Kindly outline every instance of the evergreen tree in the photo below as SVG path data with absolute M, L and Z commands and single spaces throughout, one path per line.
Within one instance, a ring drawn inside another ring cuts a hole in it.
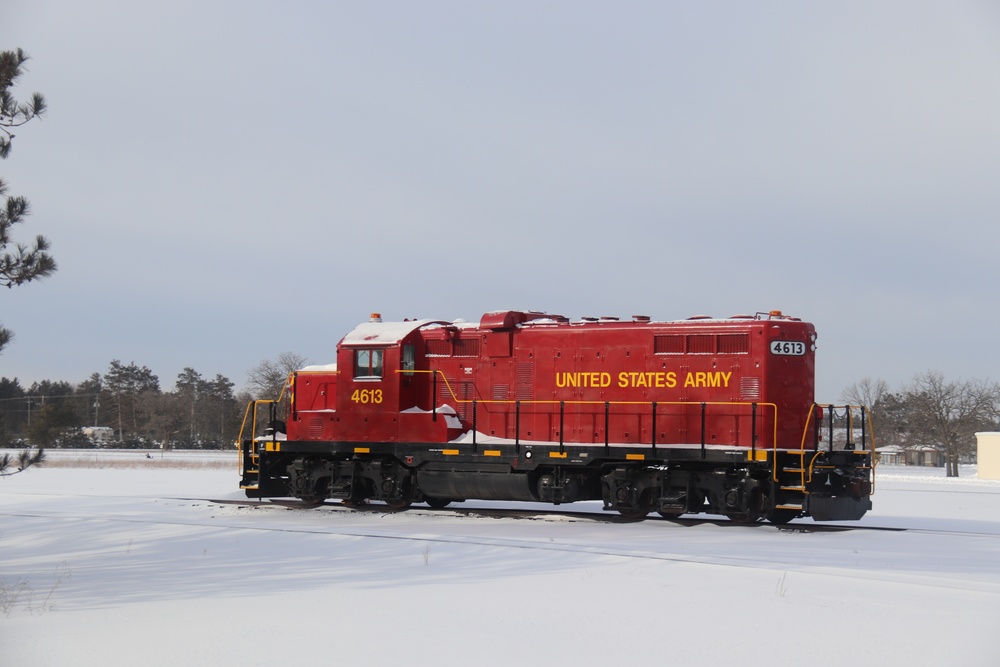
M 140 422 L 146 431 L 148 416 L 153 405 L 149 397 L 160 394 L 159 380 L 147 366 L 139 367 L 132 361 L 126 366 L 116 359 L 112 361 L 104 378 L 104 386 L 111 397 L 112 409 L 117 427 L 119 440 L 124 441 L 126 432 L 134 439 L 141 435 Z
M 80 419 L 73 407 L 65 402 L 54 402 L 45 405 L 34 414 L 31 423 L 27 429 L 27 435 L 30 443 L 40 447 L 67 446 L 74 446 L 81 443 L 82 437 Z
M 6 196 L 7 184 L 0 178 L 0 198 L 6 197 L 0 207 L 0 286 L 13 287 L 51 275 L 56 269 L 55 260 L 48 254 L 49 242 L 45 237 L 37 235 L 33 246 L 17 243 L 12 253 L 4 250 L 13 242 L 12 228 L 29 214 L 29 202 L 22 196 Z M 10 155 L 14 135 L 12 130 L 42 115 L 46 108 L 44 97 L 39 93 L 33 93 L 29 102 L 21 103 L 14 98 L 10 90 L 24 71 L 23 65 L 29 56 L 22 50 L 0 52 L 0 158 L 6 159 Z M 0 326 L 0 352 L 9 343 L 13 335 L 11 331 Z
M 9 447 L 13 445 L 16 436 L 21 433 L 25 403 L 25 392 L 17 378 L 9 379 L 4 377 L 0 379 L 0 447 Z
M 205 398 L 209 388 L 207 383 L 198 372 L 187 366 L 178 376 L 175 386 L 176 395 L 185 412 L 185 419 L 187 430 L 181 439 L 186 441 L 188 446 L 193 446 L 200 438 L 201 432 L 200 415 Z
M 0 476 L 8 476 L 22 471 L 31 466 L 40 464 L 44 462 L 44 450 L 39 449 L 33 454 L 27 450 L 22 451 L 16 460 L 18 469 L 11 471 L 10 467 L 14 460 L 9 454 L 4 454 L 0 459 Z

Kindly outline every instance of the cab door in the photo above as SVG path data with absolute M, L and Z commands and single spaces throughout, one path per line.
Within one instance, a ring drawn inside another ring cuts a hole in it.
M 369 442 L 394 442 L 398 435 L 398 415 L 400 407 L 400 374 L 395 372 L 400 362 L 400 347 L 358 345 L 341 348 L 337 367 L 342 369 L 341 374 L 342 389 L 338 393 L 338 415 L 343 439 L 348 441 Z

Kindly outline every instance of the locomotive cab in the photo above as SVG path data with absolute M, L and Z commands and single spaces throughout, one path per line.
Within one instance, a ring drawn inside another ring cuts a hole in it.
M 421 327 L 442 325 L 426 321 L 414 321 L 385 323 L 375 314 L 370 321 L 357 327 L 338 344 L 336 369 L 316 371 L 305 369 L 292 375 L 288 440 L 352 442 L 397 442 L 401 439 L 441 443 L 455 437 L 462 431 L 453 406 L 435 404 L 438 379 L 428 367 L 426 355 L 422 347 Z

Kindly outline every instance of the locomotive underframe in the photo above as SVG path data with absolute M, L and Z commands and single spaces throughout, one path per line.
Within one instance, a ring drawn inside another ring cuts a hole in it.
M 816 520 L 855 520 L 871 508 L 871 454 L 864 451 L 809 452 L 808 476 L 803 452 L 776 449 L 753 452 L 737 448 L 662 448 L 653 459 L 648 452 L 619 451 L 579 446 L 492 445 L 474 453 L 445 447 L 429 449 L 426 443 L 373 443 L 270 441 L 244 444 L 244 488 L 249 497 L 294 497 L 311 502 L 335 497 L 353 505 L 378 500 L 397 510 L 422 501 L 435 507 L 470 499 L 559 503 L 602 499 L 605 509 L 635 520 L 655 511 L 668 518 L 697 513 L 722 514 L 739 523 L 765 519 L 778 524 L 809 515 Z

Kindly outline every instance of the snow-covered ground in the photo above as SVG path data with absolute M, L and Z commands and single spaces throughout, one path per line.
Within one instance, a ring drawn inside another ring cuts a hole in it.
M 423 508 L 396 514 L 359 512 L 331 504 L 308 511 L 262 503 L 247 507 L 204 500 L 239 498 L 235 456 L 141 455 L 130 453 L 110 467 L 100 467 L 100 456 L 87 466 L 37 468 L 0 480 L 0 666 L 384 664 L 433 665 L 718 665 L 930 665 L 997 666 L 1000 660 L 1000 482 L 978 481 L 970 469 L 958 480 L 945 479 L 940 469 L 880 468 L 873 512 L 855 526 L 894 529 L 806 532 L 816 523 L 802 519 L 781 530 L 766 524 L 744 527 L 719 522 L 675 523 L 653 517 L 640 523 L 603 524 L 573 513 L 599 511 L 599 504 L 568 505 L 534 520 L 475 516 Z M 176 467 L 193 458 L 205 465 Z

